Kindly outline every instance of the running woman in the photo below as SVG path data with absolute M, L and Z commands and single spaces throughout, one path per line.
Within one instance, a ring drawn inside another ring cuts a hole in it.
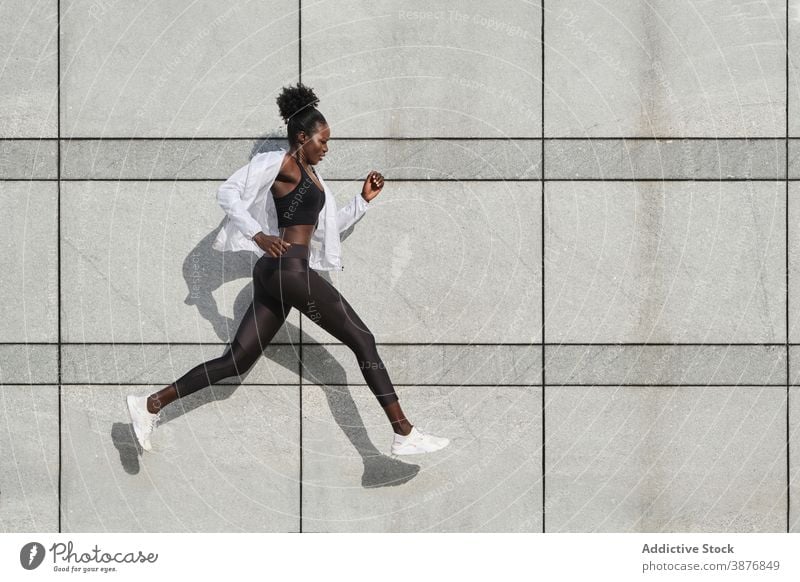
M 277 236 L 255 228 L 254 215 L 259 217 L 258 208 L 242 215 L 242 202 L 237 191 L 234 202 L 226 201 L 223 208 L 236 226 L 264 252 L 253 268 L 253 301 L 246 312 L 233 339 L 222 356 L 200 364 L 163 389 L 147 396 L 127 395 L 127 405 L 136 438 L 144 450 L 151 451 L 150 436 L 157 424 L 162 409 L 170 403 L 226 378 L 243 375 L 252 367 L 284 322 L 293 306 L 352 350 L 358 362 L 364 378 L 389 420 L 394 432 L 391 451 L 395 456 L 435 452 L 449 445 L 449 439 L 429 434 L 407 421 L 385 366 L 378 354 L 374 336 L 344 297 L 309 265 L 325 264 L 340 268 L 338 248 L 332 253 L 325 244 L 332 231 L 341 231 L 334 199 L 326 190 L 313 166 L 319 163 L 328 151 L 330 129 L 324 117 L 316 107 L 319 101 L 312 90 L 298 82 L 296 87 L 284 87 L 277 101 L 281 116 L 286 122 L 290 149 L 285 152 L 265 203 L 272 204 L 277 215 Z M 380 193 L 385 180 L 379 172 L 371 171 L 365 180 L 359 203 L 364 206 Z M 311 242 L 322 216 L 327 227 L 317 252 L 311 252 Z M 345 210 L 344 226 L 354 223 L 359 210 Z M 331 206 L 333 214 L 323 213 L 327 201 Z M 338 246 L 340 232 L 335 232 L 336 240 L 334 246 Z

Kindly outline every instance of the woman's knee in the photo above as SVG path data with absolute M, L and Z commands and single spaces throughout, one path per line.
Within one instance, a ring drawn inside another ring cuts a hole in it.
M 245 350 L 239 346 L 237 342 L 233 342 L 229 349 L 220 359 L 226 373 L 228 377 L 239 376 L 250 370 L 257 360 L 260 354 L 253 353 Z
M 369 330 L 357 329 L 353 329 L 350 334 L 350 340 L 349 345 L 360 359 L 374 360 L 377 356 L 377 346 L 375 336 Z

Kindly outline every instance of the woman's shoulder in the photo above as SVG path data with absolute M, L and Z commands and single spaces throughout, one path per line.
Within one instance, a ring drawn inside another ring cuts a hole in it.
M 272 186 L 273 195 L 278 194 L 278 196 L 285 194 L 284 189 L 296 186 L 302 178 L 299 168 L 296 162 L 291 159 L 291 154 L 283 151 L 279 157 L 274 158 L 276 165 L 278 166 Z M 286 186 L 280 186 L 276 192 L 275 188 L 277 182 Z
M 281 160 L 280 161 L 280 166 L 278 172 L 278 176 L 282 179 L 292 179 L 298 181 L 301 177 L 299 168 L 296 162 L 292 158 L 291 154 L 284 152 Z
M 254 170 L 258 175 L 269 169 L 273 169 L 279 174 L 283 174 L 284 170 L 287 166 L 286 161 L 288 156 L 286 150 L 276 150 L 274 151 L 260 152 L 252 156 L 249 163 L 251 170 L 251 174 Z
M 287 151 L 280 149 L 282 150 L 277 150 L 261 152 L 257 153 L 251 157 L 251 162 L 265 163 L 266 164 L 272 163 L 276 163 L 280 161 L 288 155 Z

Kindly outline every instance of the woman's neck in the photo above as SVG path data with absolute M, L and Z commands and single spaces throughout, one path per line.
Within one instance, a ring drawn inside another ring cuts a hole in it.
M 308 162 L 303 155 L 298 155 L 298 154 L 302 148 L 298 147 L 297 147 L 293 149 L 290 149 L 288 153 L 292 156 L 299 158 L 305 165 L 309 165 Z

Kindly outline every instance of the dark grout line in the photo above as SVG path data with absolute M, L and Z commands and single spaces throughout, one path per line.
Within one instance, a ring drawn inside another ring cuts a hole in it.
M 545 306 L 545 255 L 546 251 L 545 236 L 545 183 L 542 179 L 540 186 L 541 198 L 540 202 L 541 230 L 541 348 L 541 400 L 540 405 L 541 427 L 541 470 L 542 490 L 541 497 L 542 509 L 542 533 L 546 533 L 546 479 L 545 438 L 546 434 L 545 425 L 546 420 L 545 407 L 546 375 L 546 346 L 545 323 L 546 319 Z M 540 85 L 541 95 L 541 136 L 540 157 L 541 177 L 546 176 L 545 163 L 545 131 L 544 127 L 545 115 L 545 0 L 542 0 L 541 7 L 540 30 L 540 55 L 541 77 Z
M 421 178 L 392 178 L 390 182 L 442 182 L 465 183 L 528 182 L 532 183 L 537 182 L 657 182 L 661 183 L 700 182 L 791 182 L 800 181 L 800 178 L 775 177 L 723 178 L 544 178 L 499 178 L 439 178 L 435 179 Z M 113 183 L 124 182 L 171 182 L 175 183 L 188 182 L 222 182 L 226 178 L 160 178 L 142 177 L 140 178 L 0 178 L 0 182 L 109 182 Z M 353 182 L 362 178 L 328 178 L 325 182 Z
M 746 387 L 759 388 L 772 388 L 785 389 L 784 383 L 765 384 L 737 383 L 716 383 L 696 382 L 674 383 L 639 382 L 617 383 L 583 383 L 555 382 L 549 381 L 546 386 L 553 387 L 584 387 L 588 388 L 595 387 L 649 387 L 680 388 L 685 387 L 708 388 Z M 460 384 L 452 385 L 430 384 L 430 386 L 475 387 L 487 386 L 485 384 Z M 535 384 L 502 384 L 495 387 L 535 387 L 541 385 Z M 406 386 L 429 386 L 420 384 L 410 384 Z
M 786 470 L 787 476 L 786 489 L 787 493 L 786 522 L 786 532 L 789 533 L 791 528 L 791 507 L 790 448 L 790 425 L 789 406 L 791 380 L 790 376 L 789 323 L 789 286 L 790 282 L 789 271 L 789 222 L 788 218 L 789 212 L 789 133 L 789 13 L 789 2 L 786 0 L 785 27 L 786 42 L 785 93 L 785 170 L 786 174 L 785 191 L 785 259 L 786 313 L 786 421 Z
M 671 383 L 651 382 L 604 383 L 592 382 L 557 382 L 549 381 L 546 386 L 571 387 L 663 387 L 667 388 L 690 387 L 710 388 L 721 387 L 779 388 L 785 390 L 787 385 L 783 382 L 779 383 L 747 383 L 725 382 L 720 383 L 694 382 Z M 542 387 L 541 383 L 493 383 L 489 382 L 475 383 L 409 383 L 393 382 L 395 386 L 412 388 L 417 387 L 482 388 L 511 388 Z M 78 381 L 74 382 L 60 382 L 64 386 L 106 386 L 115 387 L 148 385 L 154 383 L 145 381 L 137 382 L 115 382 Z M 266 387 L 291 386 L 293 382 L 254 383 L 216 383 L 215 386 L 228 387 Z M 348 382 L 344 383 L 313 381 L 309 380 L 307 386 L 315 386 L 319 385 L 349 387 L 347 386 L 368 387 L 364 382 Z M 7 385 L 32 386 L 53 386 L 56 382 L 6 382 Z M 799 387 L 800 383 L 792 386 Z
M 57 55 L 56 65 L 57 71 L 57 132 L 58 138 L 56 151 L 57 163 L 57 258 L 58 265 L 57 272 L 57 287 L 58 347 L 58 451 L 58 533 L 62 532 L 61 516 L 62 512 L 62 362 L 61 351 L 62 337 L 61 314 L 61 176 L 61 88 L 60 59 L 60 19 L 61 15 L 60 8 L 60 0 L 57 0 L 57 29 L 56 33 Z
M 382 137 L 370 136 L 352 136 L 332 137 L 331 141 L 525 141 L 611 141 L 615 140 L 638 141 L 781 141 L 788 139 L 800 139 L 800 135 L 790 137 L 786 136 L 649 136 L 589 136 L 581 137 L 559 136 L 542 137 L 526 136 L 500 136 L 496 137 L 484 136 L 386 136 Z M 155 142 L 178 141 L 287 141 L 287 136 L 264 137 L 260 136 L 178 136 L 168 137 L 116 136 L 107 136 L 43 137 L 2 137 L 0 141 L 51 141 L 60 140 L 68 142 L 73 141 L 151 141 Z
M 798 347 L 800 343 L 726 342 L 540 342 L 547 346 L 558 347 L 586 346 L 591 347 L 740 347 Z M 93 346 L 156 346 L 160 347 L 169 346 L 216 346 L 223 347 L 228 346 L 227 342 L 125 342 L 118 341 L 112 342 L 22 342 L 0 341 L 0 345 L 19 346 L 28 346 L 32 345 L 70 347 Z M 415 347 L 436 347 L 445 346 L 468 347 L 514 347 L 531 346 L 529 342 L 478 343 L 474 342 L 467 343 L 461 342 L 397 342 L 379 341 L 377 345 L 388 346 Z M 340 342 L 320 342 L 308 343 L 308 347 L 325 346 L 346 346 Z M 270 342 L 269 346 L 294 346 L 299 344 L 299 342 Z

